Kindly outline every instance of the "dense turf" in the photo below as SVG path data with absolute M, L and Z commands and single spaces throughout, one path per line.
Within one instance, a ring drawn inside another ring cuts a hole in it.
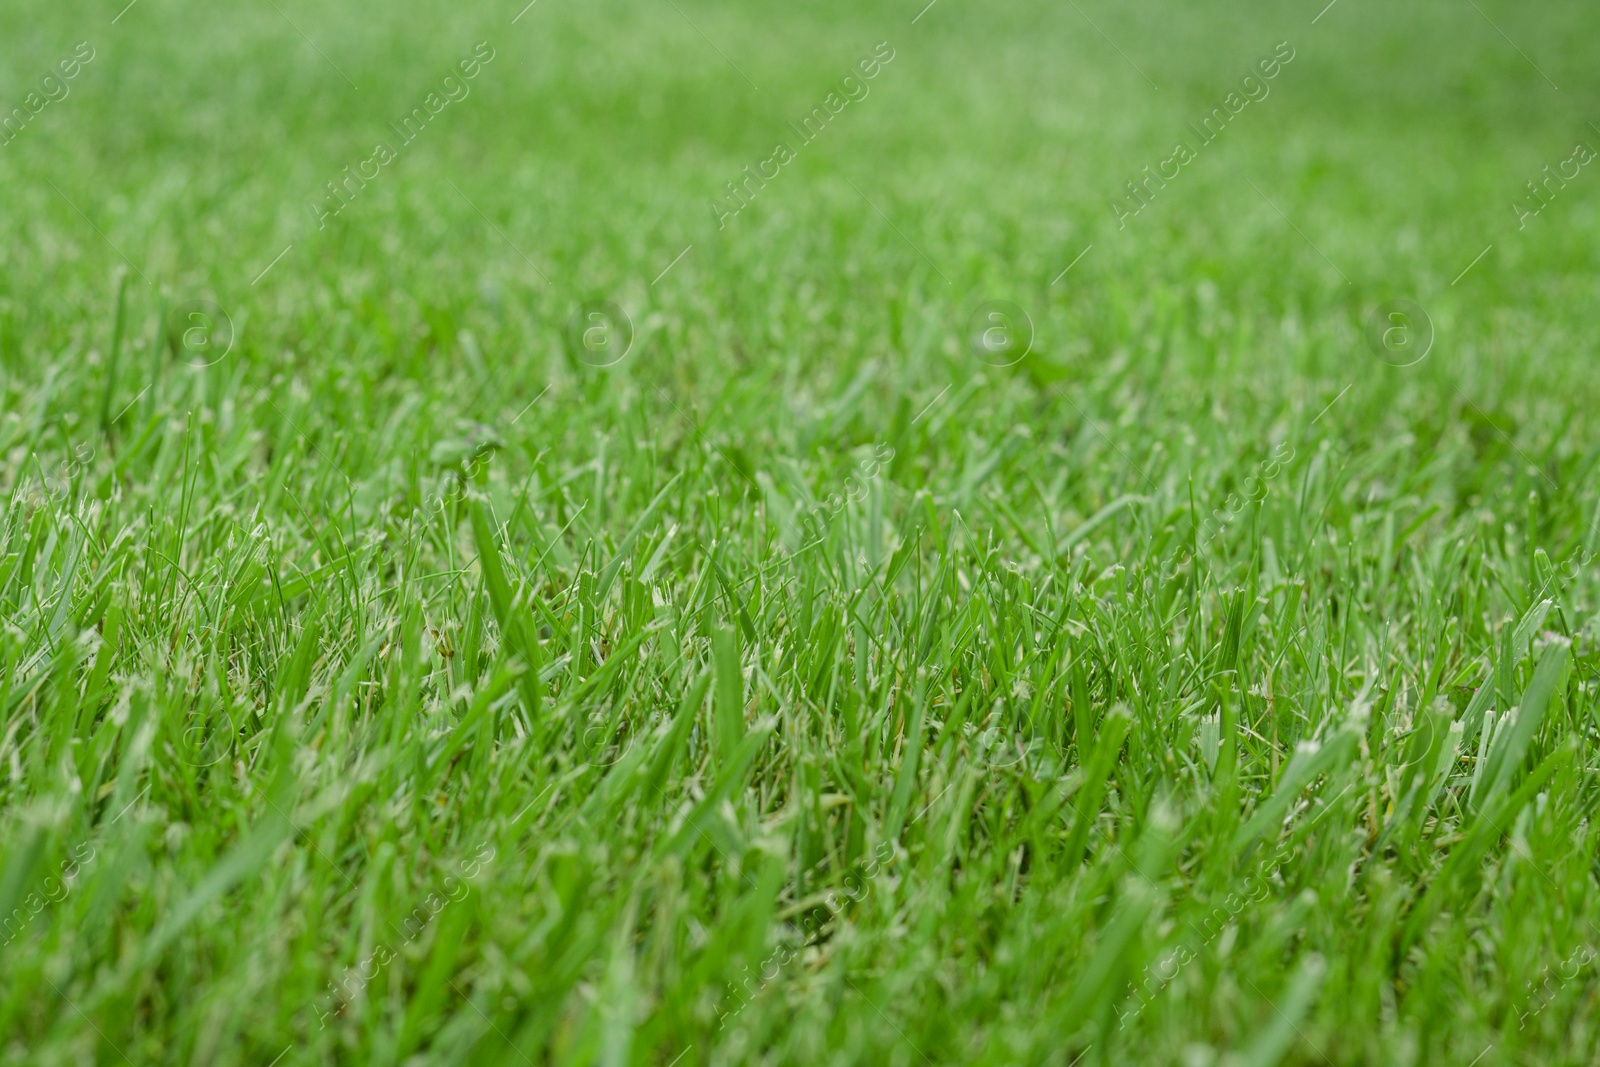
M 112 2 L 0 11 L 0 614 L 0 1055 L 6 1063 L 1218 1064 L 1589 1062 L 1600 1033 L 1600 782 L 1597 424 L 1596 12 L 1586 4 L 1166 3 L 665 3 L 259 4 Z

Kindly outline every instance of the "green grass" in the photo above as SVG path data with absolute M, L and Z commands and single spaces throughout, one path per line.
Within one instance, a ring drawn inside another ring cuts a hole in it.
M 1539 1064 L 1591 1062 L 1600 1021 L 1599 714 L 1599 171 L 1587 164 L 1518 228 L 1527 184 L 1600 140 L 1592 5 L 1172 3 L 612 3 L 316 4 L 70 3 L 0 12 L 0 116 L 28 113 L 0 155 L 0 1050 L 4 1063 L 403 1064 Z M 1192 130 L 1284 41 L 1294 55 L 1210 144 Z M 885 42 L 893 55 L 809 144 L 794 129 Z M 389 125 L 420 107 L 481 41 L 493 53 L 406 145 Z M 1183 141 L 1196 156 L 1121 225 L 1112 201 Z M 783 144 L 794 153 L 725 225 L 726 186 Z M 327 185 L 383 144 L 395 153 L 334 217 Z M 27 94 L 83 40 L 94 56 L 34 115 Z M 1372 325 L 1379 306 L 1401 299 L 1427 317 Z

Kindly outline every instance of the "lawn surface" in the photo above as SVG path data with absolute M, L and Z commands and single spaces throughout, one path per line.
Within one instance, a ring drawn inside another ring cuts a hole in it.
M 1600 14 L 1585 3 L 973 3 L 357 3 L 66 2 L 0 11 L 0 1062 L 20 1064 L 1185 1064 L 1588 1064 L 1600 1039 L 1600 759 L 1599 432 Z

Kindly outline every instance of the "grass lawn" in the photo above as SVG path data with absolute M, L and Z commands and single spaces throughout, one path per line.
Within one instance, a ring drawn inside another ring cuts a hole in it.
M 0 1064 L 1186 1065 L 1592 1063 L 1600 1036 L 1600 469 L 1600 15 L 1590 3 L 1010 0 L 351 3 L 75 0 L 0 11 Z

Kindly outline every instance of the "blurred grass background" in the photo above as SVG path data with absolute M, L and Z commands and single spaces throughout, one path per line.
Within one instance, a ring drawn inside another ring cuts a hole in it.
M 1485 396 L 1502 391 L 1497 359 L 1470 358 L 1491 334 L 1519 338 L 1515 373 L 1552 387 L 1565 373 L 1527 355 L 1591 339 L 1558 311 L 1570 300 L 1589 299 L 1594 203 L 1586 172 L 1527 232 L 1517 232 L 1511 201 L 1585 137 L 1596 114 L 1582 5 L 1484 11 L 1519 42 L 1514 48 L 1469 4 L 1421 4 L 1398 11 L 1342 0 L 1312 25 L 1303 3 L 1114 9 L 938 3 L 916 22 L 895 7 L 639 6 L 537 3 L 516 22 L 500 7 L 397 5 L 382 12 L 269 4 L 228 12 L 140 1 L 117 20 L 81 4 L 7 15 L 3 78 L 10 107 L 75 41 L 90 40 L 98 57 L 1 157 L 8 351 L 105 351 L 113 244 L 148 281 L 132 292 L 135 322 L 162 300 L 206 295 L 229 309 L 251 368 L 273 363 L 285 348 L 344 347 L 381 312 L 396 337 L 416 329 L 430 307 L 475 330 L 512 378 L 535 378 L 575 300 L 618 295 L 638 320 L 657 313 L 789 358 L 806 302 L 763 282 L 781 275 L 824 304 L 850 299 L 845 355 L 883 356 L 893 323 L 926 316 L 958 322 L 984 297 L 1011 298 L 1031 314 L 1046 352 L 1103 360 L 1119 347 L 1162 344 L 1143 316 L 1165 294 L 1187 302 L 1201 279 L 1219 286 L 1236 313 L 1342 332 L 1385 298 L 1416 298 L 1441 329 L 1435 368 Z M 852 105 L 723 232 L 708 205 L 881 40 L 898 50 L 864 102 Z M 1126 229 L 1118 232 L 1109 203 L 1282 40 L 1296 49 L 1295 62 Z M 307 202 L 372 148 L 480 40 L 499 56 L 327 231 L 317 232 Z M 1212 357 L 1272 364 L 1242 368 L 1278 385 L 1323 368 L 1225 350 Z M 811 338 L 829 349 L 842 322 L 825 314 Z M 688 244 L 696 247 L 660 286 L 648 283 Z M 1490 243 L 1495 247 L 1460 285 L 1449 282 Z M 250 281 L 290 243 L 295 247 L 260 285 Z M 1092 242 L 1066 285 L 1048 282 Z M 808 373 L 831 374 L 840 361 L 807 357 Z M 1349 310 L 1329 323 L 1311 310 L 1332 304 Z

